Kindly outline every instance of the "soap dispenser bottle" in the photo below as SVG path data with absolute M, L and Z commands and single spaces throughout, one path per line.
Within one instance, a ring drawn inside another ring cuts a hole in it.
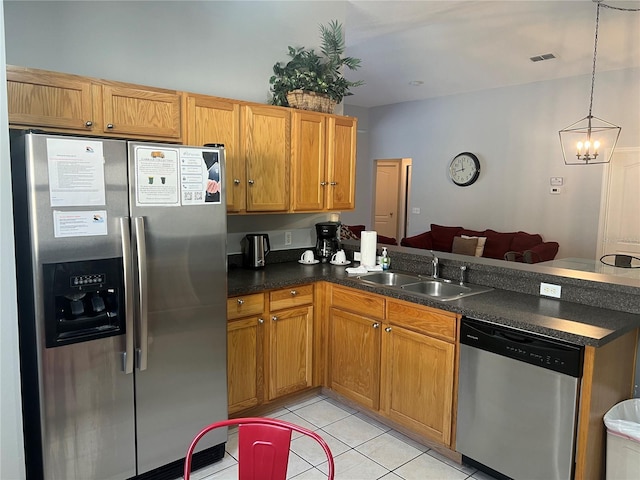
M 390 259 L 388 255 L 387 248 L 383 246 L 382 252 L 381 265 L 383 270 L 388 270 L 390 266 Z

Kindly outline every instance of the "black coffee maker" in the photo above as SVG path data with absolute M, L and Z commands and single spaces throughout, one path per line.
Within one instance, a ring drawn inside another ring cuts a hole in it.
M 316 257 L 323 263 L 329 262 L 333 254 L 337 252 L 340 248 L 340 244 L 338 236 L 339 228 L 341 224 L 340 222 L 323 222 L 315 224 L 317 237 L 315 251 Z

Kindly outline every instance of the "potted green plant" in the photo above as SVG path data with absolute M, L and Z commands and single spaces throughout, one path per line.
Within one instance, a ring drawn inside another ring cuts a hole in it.
M 342 25 L 335 20 L 326 25 L 320 25 L 321 41 L 320 55 L 313 50 L 302 47 L 288 47 L 288 54 L 291 59 L 285 64 L 279 62 L 274 65 L 273 70 L 274 74 L 270 79 L 272 97 L 271 103 L 275 105 L 322 111 L 332 113 L 336 104 L 341 102 L 344 96 L 352 95 L 350 89 L 364 84 L 363 81 L 352 82 L 343 77 L 343 71 L 345 67 L 353 71 L 360 67 L 361 60 L 352 57 L 344 56 L 345 46 Z

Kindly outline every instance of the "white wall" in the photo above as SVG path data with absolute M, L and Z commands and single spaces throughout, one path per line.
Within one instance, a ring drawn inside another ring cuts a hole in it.
M 566 166 L 563 161 L 558 134 L 559 130 L 587 115 L 590 83 L 590 75 L 570 78 L 386 106 L 370 109 L 368 121 L 368 158 L 358 158 L 372 172 L 374 158 L 413 158 L 413 179 L 409 209 L 419 207 L 421 214 L 409 214 L 408 235 L 414 235 L 430 229 L 429 224 L 459 225 L 472 229 L 490 228 L 500 231 L 522 230 L 541 234 L 545 240 L 560 242 L 558 258 L 570 256 L 593 258 L 596 253 L 601 184 L 604 165 Z M 597 73 L 593 109 L 594 115 L 622 126 L 618 146 L 640 146 L 640 68 Z M 481 161 L 481 176 L 474 185 L 462 188 L 454 185 L 447 176 L 449 161 L 463 150 L 475 153 Z M 565 184 L 561 195 L 549 195 L 550 176 L 563 176 Z M 372 175 L 360 175 L 361 164 L 357 181 L 357 191 L 371 190 Z M 369 201 L 369 212 L 361 212 L 360 223 L 369 222 L 371 205 Z
M 0 396 L 0 478 L 16 480 L 25 478 L 25 472 L 22 427 L 18 343 L 14 244 L 9 153 L 9 136 L 8 132 L 5 54 L 4 47 L 0 47 L 0 259 L 0 377 L 1 381 Z M 0 45 L 4 45 L 4 35 L 3 6 L 0 1 Z

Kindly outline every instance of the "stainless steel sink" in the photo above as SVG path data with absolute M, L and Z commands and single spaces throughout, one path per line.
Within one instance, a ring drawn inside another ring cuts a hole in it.
M 462 285 L 435 280 L 430 280 L 417 283 L 402 285 L 401 289 L 408 291 L 424 295 L 444 301 L 457 299 L 472 295 L 481 293 L 492 290 L 491 288 L 472 285 Z
M 399 287 L 403 285 L 417 282 L 422 280 L 421 276 L 392 272 L 386 272 L 380 272 L 370 273 L 358 276 L 357 278 L 362 281 L 384 286 L 392 286 Z
M 436 300 L 447 301 L 463 298 L 472 295 L 483 293 L 491 290 L 493 288 L 468 284 L 462 285 L 443 279 L 432 279 L 416 274 L 414 275 L 410 274 L 384 271 L 366 274 L 357 277 L 361 282 L 394 289 L 399 289 L 409 292 L 425 296 Z

